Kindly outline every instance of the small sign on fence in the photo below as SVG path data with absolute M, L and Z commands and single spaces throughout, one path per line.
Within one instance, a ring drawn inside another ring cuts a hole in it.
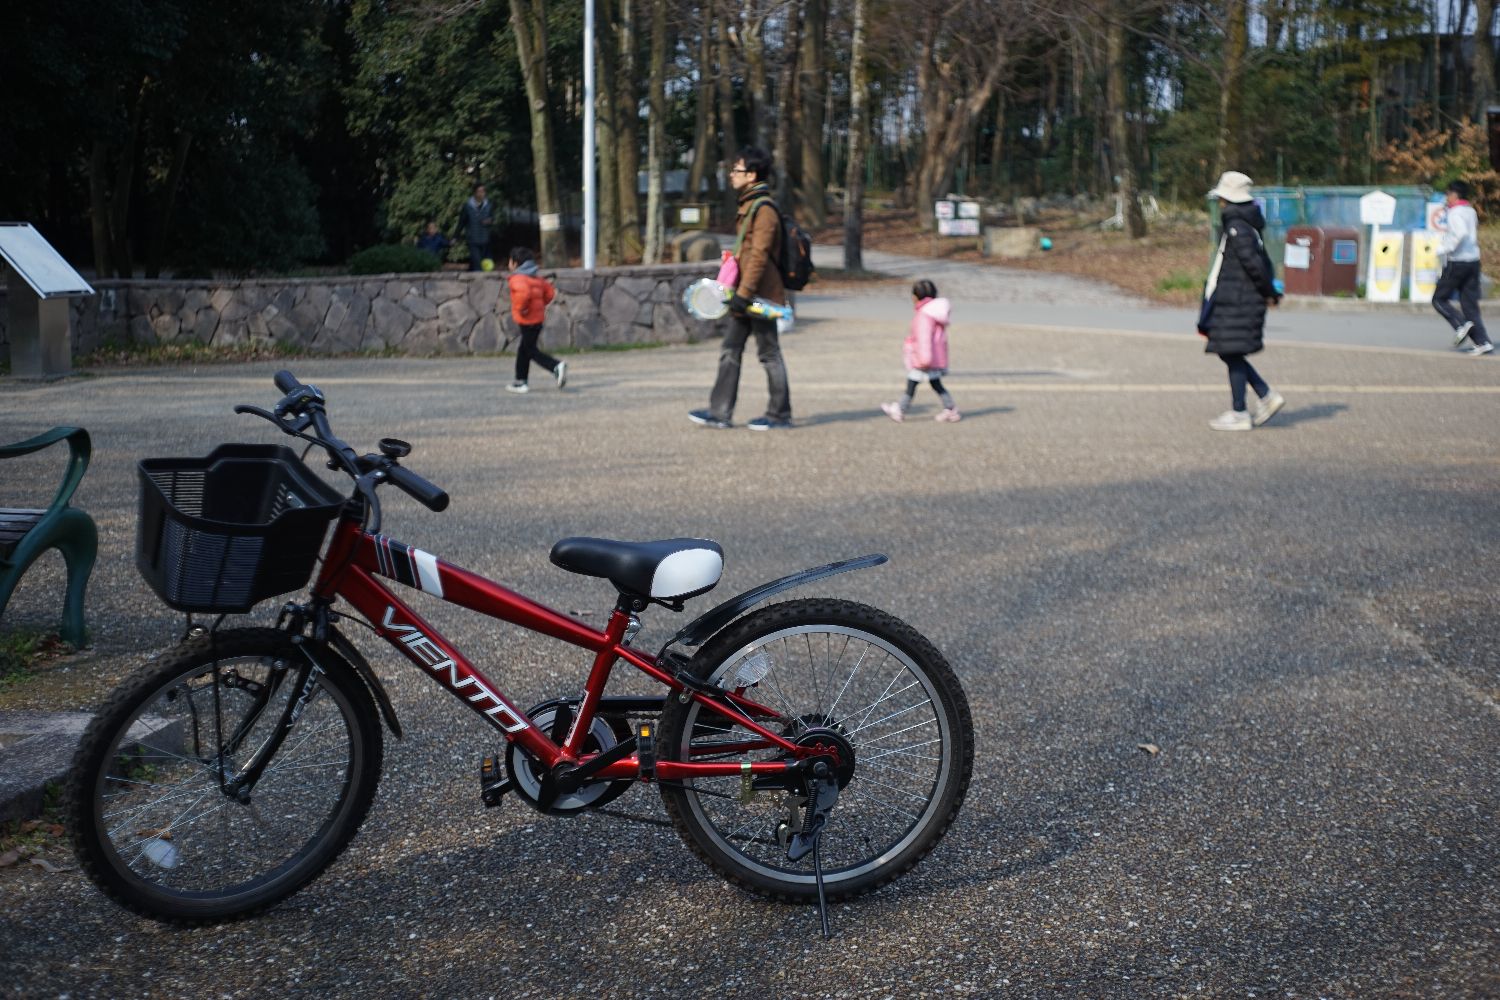
M 934 206 L 934 213 L 937 223 L 937 232 L 939 236 L 976 237 L 981 234 L 981 206 L 979 202 L 951 198 L 935 201 Z

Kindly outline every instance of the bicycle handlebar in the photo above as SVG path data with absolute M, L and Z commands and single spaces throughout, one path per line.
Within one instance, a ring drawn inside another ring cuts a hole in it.
M 346 444 L 333 434 L 325 411 L 323 395 L 315 387 L 303 384 L 289 370 L 279 370 L 273 377 L 274 385 L 284 395 L 273 413 L 248 405 L 235 406 L 235 412 L 255 413 L 277 424 L 284 432 L 313 441 L 327 450 L 334 462 L 358 481 L 367 473 L 378 473 L 368 491 L 373 501 L 373 485 L 383 481 L 389 482 L 434 512 L 441 512 L 448 507 L 451 498 L 445 491 L 416 473 L 398 464 L 396 458 L 389 455 L 367 455 L 361 458 Z M 297 418 L 297 423 L 290 425 L 281 418 L 289 414 Z M 314 433 L 311 437 L 302 432 L 310 425 Z

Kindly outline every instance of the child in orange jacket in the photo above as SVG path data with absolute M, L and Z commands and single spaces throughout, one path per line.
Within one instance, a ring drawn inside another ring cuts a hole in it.
M 567 364 L 538 349 L 537 343 L 543 328 L 546 306 L 555 299 L 556 288 L 539 274 L 533 252 L 529 248 L 519 247 L 511 250 L 509 264 L 512 273 L 508 279 L 513 317 L 519 328 L 520 342 L 516 355 L 515 380 L 505 388 L 512 393 L 527 393 L 530 365 L 533 360 L 552 373 L 559 388 L 565 386 Z

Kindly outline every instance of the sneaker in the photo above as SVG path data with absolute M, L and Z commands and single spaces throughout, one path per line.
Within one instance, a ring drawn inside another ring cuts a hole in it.
M 559 361 L 553 373 L 558 388 L 561 389 L 566 385 L 567 377 L 567 363 L 564 361 Z
M 1272 389 L 1267 395 L 1260 400 L 1252 417 L 1252 422 L 1255 427 L 1261 426 L 1283 408 L 1285 401 L 1283 395 Z
M 1473 346 L 1465 352 L 1470 356 L 1477 357 L 1485 355 L 1494 351 L 1494 345 L 1491 341 L 1486 343 Z
M 759 431 L 765 431 L 775 429 L 791 429 L 791 421 L 785 421 L 763 416 L 748 421 L 746 425 L 750 430 Z
M 519 394 L 524 394 L 529 392 L 529 385 L 525 382 L 513 382 L 505 386 L 506 391 Z
M 961 415 L 956 408 L 947 408 L 936 414 L 934 418 L 936 422 L 957 422 L 961 419 Z
M 897 402 L 888 402 L 880 404 L 880 408 L 889 418 L 898 423 L 904 421 L 904 412 Z
M 1454 330 L 1453 346 L 1457 348 L 1467 339 L 1474 325 L 1472 321 L 1466 321 Z
M 698 425 L 716 429 L 726 429 L 732 427 L 732 422 L 715 417 L 709 410 L 695 410 L 689 412 L 688 416 L 691 421 Z
M 1209 425 L 1212 429 L 1224 431 L 1251 431 L 1254 425 L 1249 413 L 1245 411 L 1230 410 L 1225 412 L 1211 421 Z

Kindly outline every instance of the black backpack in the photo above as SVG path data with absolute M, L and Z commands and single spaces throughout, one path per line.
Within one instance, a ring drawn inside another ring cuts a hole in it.
M 805 289 L 812 279 L 815 269 L 811 255 L 812 237 L 787 213 L 783 212 L 771 198 L 762 198 L 755 203 L 747 213 L 736 247 L 736 255 L 756 212 L 764 204 L 768 204 L 777 212 L 781 228 L 781 250 L 780 259 L 776 261 L 783 285 L 789 291 L 799 291 Z

